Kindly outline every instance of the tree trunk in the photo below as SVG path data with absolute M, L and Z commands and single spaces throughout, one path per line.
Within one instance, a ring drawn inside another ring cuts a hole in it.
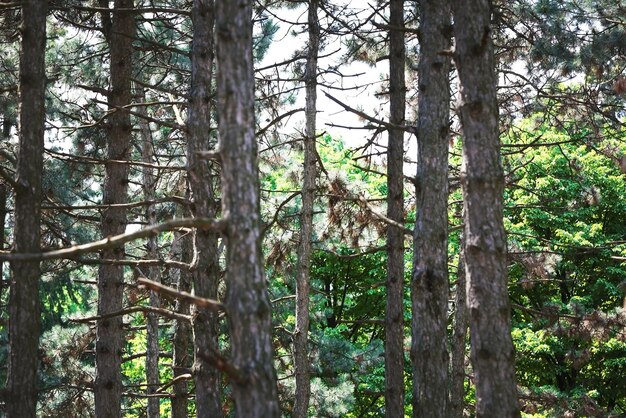
M 463 170 L 461 176 L 465 207 L 465 253 L 468 307 L 471 345 L 471 357 L 475 374 L 477 417 L 520 417 L 518 404 L 514 368 L 514 350 L 510 333 L 510 309 L 507 289 L 506 242 L 502 214 L 504 179 L 500 158 L 497 99 L 496 95 L 497 79 L 490 25 L 490 0 L 465 1 L 453 0 L 456 46 L 455 61 L 459 76 L 461 97 L 459 108 L 463 134 Z
M 417 211 L 414 235 L 414 253 L 412 277 L 412 298 L 413 318 L 412 322 L 413 400 L 413 417 L 447 417 L 448 377 L 448 356 L 447 323 L 449 285 L 447 260 L 448 252 L 448 218 L 447 214 L 448 186 L 448 161 L 450 92 L 449 85 L 450 58 L 440 52 L 450 48 L 451 40 L 450 12 L 448 3 L 423 0 L 419 2 L 420 18 L 420 58 L 418 70 L 419 82 L 418 120 L 417 125 L 418 151 L 417 159 L 416 196 Z
M 160 385 L 159 370 L 159 317 L 154 313 L 148 313 L 146 321 L 147 329 L 146 372 L 147 392 L 148 396 L 154 394 Z M 154 151 L 152 133 L 148 121 L 139 117 L 142 151 L 142 161 L 148 164 L 154 163 Z M 157 185 L 157 180 L 153 168 L 146 166 L 142 168 L 143 174 L 143 180 L 142 187 L 145 201 L 155 200 L 155 193 Z M 160 402 L 158 397 L 149 397 L 147 401 L 147 418 L 160 418 Z M 152 236 L 147 239 L 146 248 L 146 258 L 151 259 L 159 259 L 158 248 L 158 241 L 156 236 Z M 144 217 L 148 226 L 157 224 L 156 210 L 154 205 L 146 205 Z M 161 282 L 160 266 L 149 266 L 144 274 L 151 280 Z M 160 298 L 158 293 L 151 290 L 149 293 L 150 307 L 160 308 Z M 145 89 L 140 86 L 137 90 L 142 102 L 145 103 Z M 146 106 L 140 106 L 137 111 L 141 116 L 146 114 Z
M 385 321 L 385 416 L 390 417 L 399 417 L 404 415 L 404 308 L 403 304 L 404 284 L 404 230 L 388 225 L 387 232 L 387 295 Z M 399 29 L 404 27 L 404 0 L 390 0 L 390 24 L 392 28 L 389 33 L 390 95 L 390 123 L 403 126 L 405 119 L 405 55 L 404 32 Z M 404 144 L 404 130 L 390 128 L 387 152 L 387 217 L 401 224 L 404 224 L 404 179 L 403 166 Z
M 191 98 L 189 106 L 187 126 L 188 130 L 187 156 L 188 160 L 188 179 L 192 195 L 194 215 L 198 217 L 216 217 L 217 207 L 211 163 L 198 154 L 211 148 L 211 103 L 214 50 L 213 36 L 214 18 L 214 5 L 212 0 L 194 0 L 192 12 L 193 26 Z M 218 417 L 222 415 L 220 396 L 220 374 L 217 368 L 207 360 L 218 350 L 218 315 L 207 309 L 196 307 L 193 317 L 193 324 L 195 355 L 194 360 L 194 375 L 196 387 L 196 409 L 199 417 Z M 218 236 L 216 232 L 198 229 L 195 233 L 195 265 L 192 273 L 195 295 L 217 300 L 219 277 Z
M 271 308 L 265 282 L 261 244 L 259 185 L 254 115 L 254 81 L 252 47 L 252 0 L 228 1 L 217 1 L 216 13 L 217 31 L 217 60 L 218 64 L 217 83 L 222 170 L 222 212 L 226 220 L 227 258 L 226 280 L 227 284 L 226 307 L 231 339 L 232 362 L 237 371 L 237 376 L 231 376 L 233 395 L 237 416 L 251 418 L 270 418 L 280 416 L 275 373 L 273 365 L 271 330 Z
M 6 222 L 7 210 L 8 192 L 6 184 L 0 180 L 0 250 L 5 250 L 5 242 L 6 238 L 5 233 L 5 224 Z M 3 300 L 4 295 L 5 283 L 3 277 L 3 267 L 4 263 L 0 261 L 0 300 Z
M 317 12 L 318 8 L 318 0 L 310 0 L 308 11 L 308 30 L 309 38 L 305 78 L 306 92 L 306 122 L 304 144 L 304 178 L 301 195 L 302 201 L 302 206 L 300 218 L 300 233 L 297 257 L 296 282 L 296 325 L 294 335 L 294 362 L 296 389 L 293 416 L 300 418 L 307 418 L 310 395 L 310 363 L 308 352 L 310 273 L 311 251 L 313 228 L 313 208 L 316 189 L 317 168 L 316 133 L 317 64 L 320 40 L 320 30 Z
M 467 313 L 466 290 L 464 252 L 463 248 L 465 239 L 462 239 L 457 272 L 457 279 L 455 301 L 455 310 L 453 326 L 452 347 L 450 366 L 451 371 L 449 416 L 452 418 L 463 418 L 465 387 L 464 389 L 465 375 L 465 352 L 467 332 Z
M 173 377 L 176 378 L 183 375 L 188 374 L 191 369 L 191 359 L 189 352 L 191 332 L 191 325 L 186 321 L 176 320 L 173 344 Z M 173 392 L 171 418 L 187 418 L 188 414 L 188 399 L 189 395 L 187 379 L 180 379 L 173 386 Z M 182 234 L 177 232 L 172 245 L 172 259 L 179 260 L 187 263 L 191 261 L 192 245 L 190 237 L 186 234 Z M 191 273 L 186 269 L 175 268 L 170 270 L 173 282 L 178 282 L 177 289 L 182 292 L 190 292 L 191 288 Z M 178 299 L 175 311 L 189 316 L 190 310 L 189 302 L 183 299 Z
M 133 12 L 118 9 L 133 9 L 134 0 L 115 0 L 110 32 L 105 33 L 110 47 L 110 65 L 111 89 L 108 98 L 109 108 L 114 110 L 108 121 L 107 152 L 107 160 L 128 160 L 132 137 L 132 132 L 129 109 L 122 107 L 131 103 L 132 41 L 135 29 Z M 96 321 L 96 374 L 94 392 L 96 418 L 121 418 L 121 399 L 122 389 L 121 359 L 124 343 L 122 325 L 122 317 L 117 316 Z M 104 264 L 99 267 L 98 292 L 98 316 L 118 311 L 122 308 L 124 284 L 124 270 L 122 265 Z M 122 204 L 129 200 L 127 194 L 129 169 L 127 164 L 108 162 L 105 165 L 105 175 L 102 201 L 104 205 Z M 102 211 L 101 235 L 105 237 L 124 233 L 127 225 L 126 209 L 118 207 L 110 207 Z M 100 256 L 104 259 L 122 259 L 124 255 L 124 247 L 103 250 Z M 106 18 L 109 12 L 103 12 Z
M 40 233 L 45 115 L 45 58 L 47 1 L 25 0 L 22 5 L 22 35 L 20 55 L 20 66 L 19 152 L 17 165 L 15 195 L 15 253 L 36 253 L 40 251 Z M 7 411 L 9 417 L 36 417 L 38 353 L 40 332 L 40 306 L 39 293 L 40 263 L 36 261 L 11 262 L 13 275 L 10 285 L 9 318 L 9 355 L 7 393 Z

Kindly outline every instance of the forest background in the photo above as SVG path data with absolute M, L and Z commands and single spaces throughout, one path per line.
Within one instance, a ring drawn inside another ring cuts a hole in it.
M 626 84 L 626 6 L 620 0 L 392 1 L 27 0 L 0 2 L 0 116 L 2 120 L 0 155 L 0 262 L 0 382 L 0 412 L 17 417 L 305 416 L 326 417 L 461 417 L 465 416 L 602 417 L 626 416 L 626 149 L 624 128 Z

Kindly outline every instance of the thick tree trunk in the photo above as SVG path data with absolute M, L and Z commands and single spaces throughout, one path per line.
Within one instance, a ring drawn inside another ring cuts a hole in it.
M 465 206 L 465 253 L 468 307 L 471 345 L 471 357 L 475 374 L 477 417 L 520 417 L 518 405 L 514 367 L 514 350 L 510 333 L 510 309 L 507 290 L 506 243 L 502 214 L 504 177 L 500 159 L 497 100 L 496 96 L 497 80 L 490 24 L 490 0 L 461 1 L 453 0 L 456 46 L 455 61 L 459 76 L 461 97 L 459 108 L 463 134 L 463 169 L 461 177 Z
M 451 40 L 450 10 L 448 2 L 435 2 L 424 0 L 419 2 L 420 18 L 420 58 L 418 70 L 419 82 L 419 94 L 417 132 L 418 144 L 416 188 L 417 213 L 414 234 L 414 253 L 412 277 L 412 299 L 413 317 L 412 324 L 413 398 L 413 417 L 447 417 L 448 379 L 448 359 L 447 324 L 449 286 L 447 258 L 448 254 L 448 218 L 447 213 L 448 185 L 448 161 L 450 92 L 449 85 L 450 58 L 441 52 L 450 48 Z
M 316 133 L 317 66 L 320 38 L 320 30 L 317 12 L 318 8 L 318 0 L 310 0 L 308 14 L 308 31 L 309 37 L 305 79 L 306 91 L 306 123 L 304 143 L 304 178 L 301 195 L 302 199 L 302 206 L 300 218 L 300 233 L 297 257 L 296 282 L 296 325 L 294 335 L 294 363 L 296 388 L 293 417 L 303 418 L 307 417 L 310 395 L 310 363 L 308 352 L 310 273 L 311 250 L 313 229 L 313 208 L 316 189 L 317 168 Z
M 213 217 L 218 213 L 211 165 L 206 159 L 202 159 L 198 152 L 207 151 L 211 148 L 211 103 L 214 50 L 213 36 L 214 18 L 214 5 L 212 0 L 194 0 L 192 12 L 193 26 L 191 97 L 188 114 L 188 145 L 187 149 L 188 167 L 188 179 L 191 190 L 195 217 Z M 204 308 L 196 308 L 193 317 L 194 345 L 195 349 L 194 374 L 196 389 L 196 406 L 199 417 L 218 417 L 222 415 L 220 396 L 220 374 L 217 368 L 208 361 L 212 354 L 218 351 L 218 317 L 216 313 Z M 192 272 L 194 291 L 197 296 L 217 299 L 219 276 L 218 235 L 213 231 L 204 231 L 200 229 L 195 232 L 195 255 L 196 264 Z
M 146 372 L 147 392 L 148 396 L 154 394 L 160 385 L 159 370 L 159 317 L 154 313 L 148 313 L 146 322 L 147 328 Z M 152 134 L 149 123 L 144 119 L 139 118 L 142 149 L 142 161 L 148 164 L 154 164 L 154 151 Z M 146 166 L 142 168 L 143 181 L 142 187 L 145 201 L 155 200 L 156 194 L 157 180 L 153 168 Z M 160 403 L 158 397 L 149 397 L 147 401 L 147 418 L 160 418 Z M 159 259 L 157 236 L 152 236 L 147 239 L 146 248 L 146 258 L 151 259 Z M 144 217 L 148 226 L 157 224 L 156 210 L 154 205 L 146 205 Z M 149 266 L 144 274 L 152 281 L 161 282 L 160 266 Z M 149 297 L 151 307 L 160 308 L 160 298 L 158 293 L 150 290 Z M 145 91 L 143 87 L 138 87 L 138 94 L 145 104 Z M 140 115 L 146 114 L 146 108 L 142 105 L 138 110 Z
M 188 374 L 191 369 L 191 357 L 189 353 L 191 338 L 191 325 L 186 321 L 176 320 L 173 343 L 173 376 L 175 379 L 183 375 Z M 189 395 L 187 379 L 179 379 L 173 386 L 173 392 L 174 396 L 172 400 L 171 418 L 187 418 L 188 414 L 188 399 Z M 176 233 L 171 251 L 172 259 L 189 263 L 192 257 L 191 255 L 193 246 L 190 237 L 186 234 Z M 185 269 L 178 269 L 170 269 L 172 281 L 178 283 L 177 289 L 182 292 L 190 293 L 192 277 L 189 271 Z M 186 300 L 178 299 L 176 307 L 176 312 L 188 315 L 190 314 L 190 305 Z
M 385 323 L 385 416 L 390 417 L 402 417 L 404 413 L 404 310 L 403 302 L 404 284 L 404 231 L 388 225 L 387 234 L 387 293 Z M 390 123 L 403 126 L 405 117 L 405 55 L 404 32 L 399 29 L 404 27 L 404 0 L 390 0 L 390 24 L 392 28 L 389 33 L 390 95 Z M 404 144 L 404 131 L 399 129 L 390 129 L 387 153 L 387 217 L 401 224 L 404 224 L 404 179 L 403 166 Z
M 227 259 L 226 279 L 227 283 L 226 307 L 231 339 L 232 363 L 239 373 L 231 379 L 237 416 L 251 418 L 270 418 L 280 416 L 275 373 L 273 365 L 271 330 L 271 309 L 264 276 L 261 242 L 259 186 L 254 116 L 254 83 L 252 45 L 252 0 L 227 1 L 219 0 L 216 7 L 218 72 L 217 77 L 218 109 L 222 167 L 222 187 L 223 215 L 226 219 Z
M 108 97 L 109 107 L 114 110 L 109 119 L 107 142 L 107 160 L 128 160 L 132 137 L 132 132 L 129 109 L 122 107 L 131 103 L 132 43 L 135 27 L 133 12 L 118 9 L 133 9 L 134 0 L 115 0 L 111 30 L 107 34 L 110 50 L 111 89 Z M 122 317 L 117 316 L 96 321 L 96 374 L 94 392 L 96 418 L 121 418 L 121 398 L 122 390 L 121 359 L 124 343 L 122 325 Z M 124 269 L 121 265 L 104 264 L 99 267 L 98 292 L 98 315 L 105 315 L 122 309 L 124 285 Z M 105 166 L 105 175 L 102 201 L 104 205 L 127 203 L 128 178 L 129 170 L 126 164 L 107 162 Z M 101 235 L 105 237 L 124 233 L 127 224 L 126 209 L 118 207 L 109 207 L 102 212 Z M 102 259 L 122 259 L 124 255 L 124 247 L 102 250 Z
M 20 68 L 19 151 L 17 166 L 15 196 L 15 251 L 19 253 L 36 253 L 40 251 L 40 224 L 42 187 L 45 111 L 45 58 L 47 1 L 25 0 L 22 5 L 23 22 L 21 32 Z M 12 262 L 12 275 L 10 287 L 9 326 L 9 355 L 7 393 L 7 407 L 8 417 L 36 417 L 38 353 L 40 328 L 40 309 L 39 291 L 40 265 L 38 261 Z
M 452 346 L 450 366 L 451 373 L 450 380 L 450 403 L 448 412 L 450 418 L 463 418 L 464 403 L 465 361 L 465 354 L 467 331 L 467 311 L 465 270 L 464 255 L 464 239 L 462 239 L 458 265 L 455 301 L 455 309 L 453 325 Z

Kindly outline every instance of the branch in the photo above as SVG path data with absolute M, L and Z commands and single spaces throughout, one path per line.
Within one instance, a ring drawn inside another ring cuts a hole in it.
M 266 224 L 263 229 L 262 234 L 263 235 L 267 234 L 266 233 L 273 225 L 277 220 L 280 212 L 287 204 L 289 202 L 293 199 L 301 194 L 300 190 L 296 192 L 292 193 L 289 197 L 279 204 L 278 208 L 275 210 L 274 215 L 269 223 Z
M 402 130 L 409 133 L 415 133 L 415 128 L 411 126 L 393 124 L 373 117 L 363 112 L 353 108 L 342 102 L 338 99 L 326 92 L 324 92 L 325 96 L 334 102 L 338 104 L 348 111 L 357 115 L 358 116 L 375 124 L 384 126 L 385 128 L 393 130 Z
M 75 161 L 77 160 L 85 162 L 83 163 L 103 164 L 103 165 L 111 163 L 137 166 L 162 170 L 185 170 L 186 166 L 167 166 L 139 161 L 106 159 L 102 159 L 86 156 L 75 155 L 61 152 L 50 149 L 45 149 L 44 152 L 58 159 L 70 161 Z
M 137 260 L 115 259 L 97 259 L 77 258 L 71 260 L 79 264 L 94 265 L 120 265 L 137 267 L 146 266 L 163 266 L 173 268 L 178 268 L 188 270 L 191 268 L 190 264 L 180 261 L 165 259 L 147 259 Z
M 134 306 L 136 307 L 131 307 L 114 312 L 102 315 L 83 318 L 70 319 L 71 322 L 82 323 L 87 323 L 91 322 L 129 314 L 139 312 L 154 313 L 177 320 L 181 320 L 189 322 L 192 320 L 190 316 L 171 311 L 166 309 L 148 306 Z
M 88 243 L 55 250 L 38 253 L 0 253 L 0 261 L 29 261 L 59 259 L 71 259 L 83 254 L 95 252 L 105 249 L 109 249 L 119 247 L 128 242 L 156 235 L 162 232 L 174 230 L 184 227 L 193 227 L 202 229 L 219 231 L 223 230 L 226 222 L 224 219 L 218 220 L 207 218 L 185 218 L 172 220 L 152 226 L 130 233 L 126 233 L 108 237 L 100 240 Z
M 199 307 L 205 308 L 215 312 L 225 311 L 225 308 L 223 304 L 217 301 L 210 299 L 198 297 L 189 293 L 180 291 L 145 278 L 138 278 L 137 281 L 140 287 L 147 288 L 156 292 L 172 298 L 184 300 Z
M 378 218 L 385 223 L 389 225 L 400 229 L 405 235 L 412 236 L 414 232 L 401 223 L 391 219 L 384 215 L 378 212 L 364 197 L 359 195 L 358 200 L 371 214 Z
M 289 111 L 281 115 L 280 115 L 271 121 L 264 127 L 257 131 L 256 134 L 257 137 L 261 136 L 270 128 L 278 123 L 283 119 L 291 116 L 296 113 L 304 111 L 304 108 L 297 108 Z
M 322 251 L 330 253 L 341 259 L 351 259 L 360 257 L 365 255 L 372 254 L 386 250 L 386 246 L 380 246 L 378 247 L 374 247 L 358 252 L 350 254 L 341 254 L 336 251 L 332 249 L 322 249 Z
M 18 188 L 19 187 L 17 183 L 7 170 L 4 167 L 0 166 L 0 177 L 2 177 L 5 181 L 11 185 L 14 190 Z
M 189 380 L 193 378 L 192 374 L 186 374 L 182 374 L 175 377 L 167 383 L 160 387 L 155 391 L 156 394 L 165 392 L 165 390 L 182 380 Z
M 17 8 L 22 6 L 22 1 L 18 1 L 12 2 L 8 1 L 10 2 L 0 2 L 0 9 L 6 9 L 13 8 Z
M 240 384 L 244 383 L 244 379 L 242 375 L 241 371 L 228 361 L 228 359 L 223 356 L 218 352 L 209 348 L 210 351 L 199 351 L 198 353 L 200 357 L 201 357 L 217 369 L 223 372 L 234 381 Z
M 207 160 L 213 160 L 217 162 L 221 162 L 221 154 L 220 150 L 215 150 L 211 151 L 207 150 L 201 150 L 203 151 L 198 151 L 194 152 L 198 155 L 199 158 Z

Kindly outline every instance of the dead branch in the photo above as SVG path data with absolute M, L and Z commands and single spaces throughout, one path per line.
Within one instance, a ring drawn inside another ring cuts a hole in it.
M 210 299 L 198 297 L 189 293 L 180 291 L 157 282 L 144 278 L 138 278 L 137 281 L 140 287 L 143 287 L 154 291 L 166 296 L 177 299 L 181 299 L 197 306 L 205 308 L 215 312 L 222 312 L 226 310 L 223 304 L 217 301 Z
M 0 261 L 28 261 L 58 259 L 72 259 L 80 255 L 99 251 L 101 250 L 119 247 L 128 242 L 158 234 L 162 232 L 174 230 L 185 227 L 191 227 L 219 231 L 223 230 L 226 222 L 225 220 L 218 220 L 207 218 L 184 218 L 172 220 L 133 232 L 110 236 L 100 240 L 88 243 L 55 250 L 38 253 L 22 253 L 0 252 Z
M 151 313 L 156 313 L 156 314 L 174 319 L 190 322 L 191 318 L 190 316 L 171 311 L 166 309 L 147 306 L 135 306 L 106 314 L 89 317 L 70 319 L 71 322 L 80 323 L 87 323 L 119 316 L 121 316 L 138 312 Z

